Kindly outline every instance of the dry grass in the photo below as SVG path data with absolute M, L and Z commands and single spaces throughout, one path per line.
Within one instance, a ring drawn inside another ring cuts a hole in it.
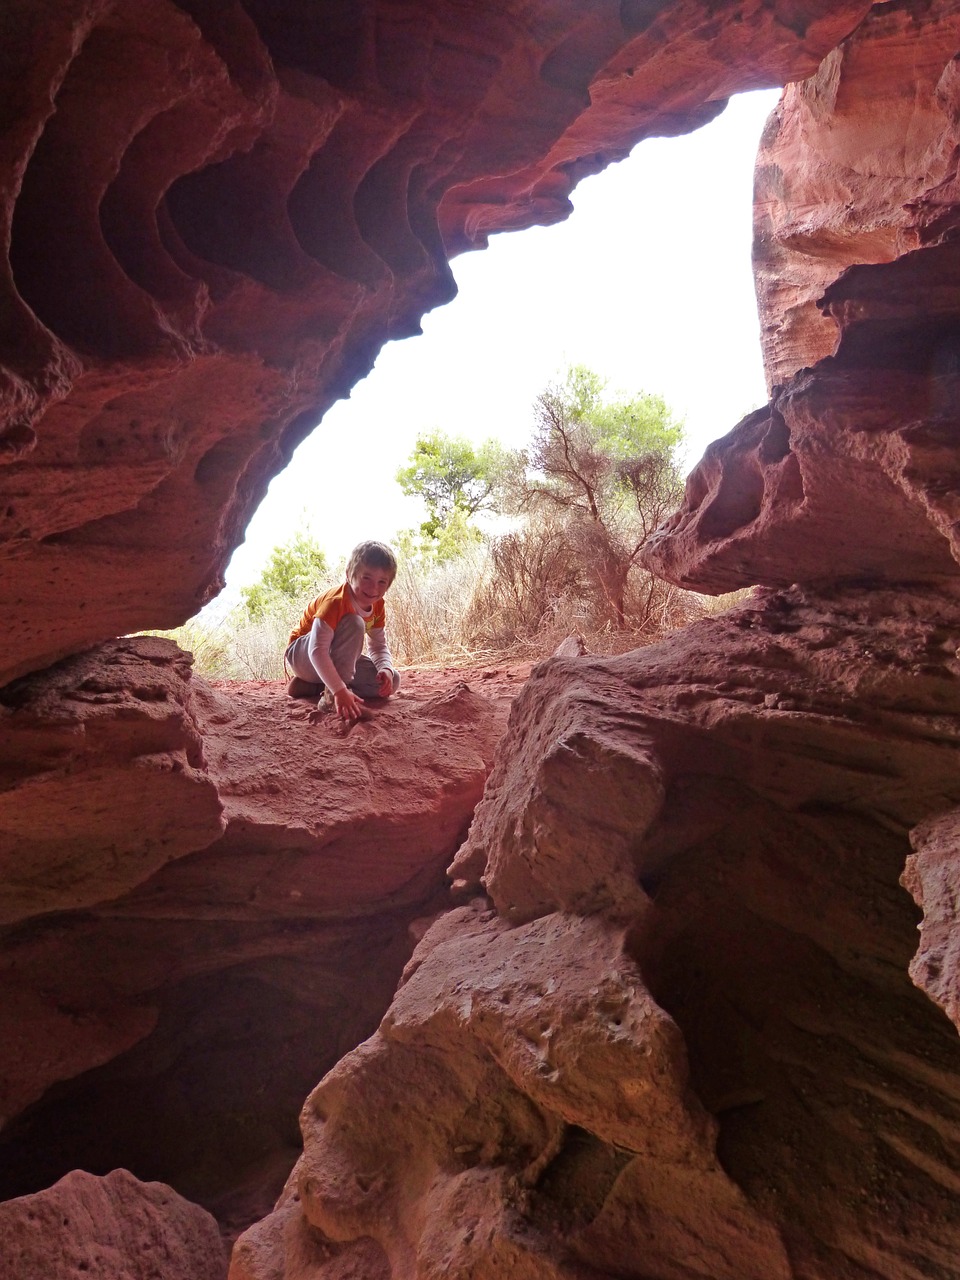
M 536 660 L 552 653 L 565 637 L 579 632 L 591 653 L 614 654 L 644 645 L 701 617 L 721 613 L 750 595 L 749 589 L 714 598 L 680 590 L 638 571 L 631 578 L 627 595 L 629 626 L 624 631 L 598 618 L 596 605 L 570 565 L 569 548 L 558 531 L 542 530 L 537 538 L 513 537 L 471 547 L 464 556 L 439 564 L 403 562 L 387 599 L 388 635 L 392 653 L 400 666 L 474 665 L 511 659 Z M 195 670 L 205 678 L 234 680 L 285 679 L 282 657 L 290 631 L 306 601 L 274 608 L 256 621 L 239 608 L 220 621 L 202 624 L 195 619 L 174 631 L 159 632 L 193 653 Z
M 205 678 L 229 680 L 284 679 L 283 654 L 292 624 L 289 616 L 269 615 L 255 621 L 239 609 L 219 621 L 207 623 L 194 619 L 177 629 L 151 633 L 165 636 L 193 655 L 195 671 Z
M 464 624 L 479 585 L 490 573 L 489 555 L 485 545 L 477 544 L 455 560 L 423 565 L 412 562 L 401 562 L 396 579 L 387 598 L 387 632 L 392 653 L 401 665 L 455 664 L 459 661 L 474 661 L 492 651 Z
M 701 611 L 704 616 L 719 616 L 743 602 L 753 597 L 756 589 L 752 587 L 748 587 L 715 596 L 703 596 L 699 597 L 702 603 Z

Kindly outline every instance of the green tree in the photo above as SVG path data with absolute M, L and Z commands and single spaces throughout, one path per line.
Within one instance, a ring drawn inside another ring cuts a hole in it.
M 521 465 L 520 455 L 507 449 L 497 440 L 489 438 L 476 447 L 466 439 L 435 430 L 418 436 L 407 465 L 398 470 L 396 478 L 405 494 L 422 498 L 430 514 L 420 527 L 422 538 L 421 548 L 442 559 L 457 555 L 471 542 L 479 539 L 480 535 L 472 520 L 479 513 L 497 510 L 507 477 Z
M 297 605 L 320 593 L 328 572 L 326 557 L 313 535 L 308 530 L 299 530 L 288 542 L 273 549 L 267 564 L 256 583 L 240 589 L 246 611 L 254 619 L 262 619 L 279 605 L 286 608 L 291 604 Z
M 561 518 L 572 552 L 580 563 L 586 587 L 591 590 L 599 607 L 619 630 L 627 627 L 627 585 L 641 551 L 649 536 L 681 499 L 683 484 L 675 455 L 683 437 L 682 423 L 675 419 L 661 397 L 648 394 L 607 396 L 605 381 L 584 366 L 572 366 L 563 384 L 550 386 L 537 398 L 535 431 L 529 455 L 529 467 L 517 492 L 516 507 L 535 517 L 538 512 Z

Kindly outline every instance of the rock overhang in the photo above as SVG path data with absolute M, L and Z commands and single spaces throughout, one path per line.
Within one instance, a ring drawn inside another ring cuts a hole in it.
M 418 1256 L 427 1275 L 459 1262 L 554 1277 L 656 1251 L 663 1273 L 788 1275 L 794 1265 L 852 1279 L 878 1250 L 893 1265 L 952 1265 L 955 1210 L 918 1169 L 955 1177 L 949 1133 L 930 1135 L 916 1114 L 946 1114 L 957 1069 L 954 1033 L 904 978 L 917 918 L 896 884 L 916 824 L 906 882 L 928 915 L 913 978 L 956 1015 L 951 843 L 955 829 L 956 483 L 956 3 L 764 3 L 504 6 L 481 14 L 438 4 L 418 15 L 385 5 L 320 14 L 297 5 L 70 1 L 51 18 L 46 42 L 10 41 L 0 55 L 22 93 L 8 117 L 4 357 L 4 681 L 129 628 L 181 621 L 211 592 L 268 477 L 390 337 L 414 331 L 424 310 L 451 295 L 447 254 L 482 245 L 490 232 L 565 217 L 571 186 L 646 136 L 702 124 L 734 90 L 797 79 L 763 141 L 758 202 L 759 274 L 772 402 L 715 448 L 692 479 L 686 508 L 655 544 L 659 571 L 705 590 L 804 581 L 806 589 L 772 594 L 645 657 L 546 670 L 520 711 L 458 869 L 463 889 L 493 897 L 429 931 L 383 1033 L 343 1062 L 315 1097 L 333 1099 L 331 1134 L 309 1117 L 311 1151 L 280 1212 L 291 1255 L 322 1267 L 341 1250 L 376 1274 Z M 187 774 L 217 851 L 204 872 L 188 849 L 102 913 L 102 937 L 129 938 L 150 918 L 145 992 L 165 953 L 199 967 L 239 960 L 222 1008 L 242 1009 L 257 981 L 297 1023 L 324 1007 L 322 971 L 349 950 L 335 927 L 314 967 L 278 861 L 316 858 L 314 821 L 276 841 L 268 786 L 242 803 L 224 837 L 216 796 Z M 670 1077 L 637 1083 L 668 1098 L 678 1125 L 700 1124 L 696 1158 L 658 1164 L 622 1150 L 569 1046 L 589 1043 L 617 1062 L 643 1053 L 647 1014 L 672 1047 Z M 431 1089 L 447 1108 L 429 1117 L 436 1194 L 417 1199 L 424 1159 L 410 1173 L 408 1203 L 370 1173 L 335 1100 L 382 1080 Z M 18 1023 L 60 1037 L 74 1012 L 43 985 L 97 934 L 61 901 L 41 928 L 27 920 L 8 955 L 34 947 L 38 979 L 15 1011 Z M 565 1006 L 535 965 L 496 982 L 500 953 L 549 937 L 574 990 L 591 955 L 631 993 L 629 1026 L 610 1009 Z M 102 999 L 51 1069 L 63 1078 L 147 1041 L 159 1007 Z M 275 1218 L 236 1254 L 236 1276 L 288 1274 Z M 199 766 L 188 726 L 171 705 L 136 722 L 165 736 L 159 754 Z M 218 920 L 196 927 L 205 873 L 237 871 Z M 382 1002 L 408 946 L 402 910 L 393 920 L 379 987 Z M 470 981 L 451 994 L 443 953 L 469 944 Z M 425 893 L 401 851 L 393 884 L 413 912 Z M 35 32 L 40 0 L 19 0 L 10 19 Z M 592 823 L 605 842 L 595 876 L 582 857 Z M 867 1181 L 849 1134 L 875 1133 Z M 884 169 L 858 186 L 856 142 Z M 341 1205 L 314 1193 L 342 1176 L 353 1188 Z M 188 1012 L 212 990 L 202 984 L 168 1002 Z M 65 765 L 62 727 L 45 725 L 51 757 Z M 580 1195 L 570 1226 L 557 1234 L 558 1213 Z M 472 1228 L 498 1224 L 489 1254 Z M 364 1031 L 346 1018 L 338 1051 Z M 305 974 L 317 1000 L 292 998 Z M 267 963 L 243 968 L 251 944 Z M 77 215 L 57 238 L 61 207 Z M 683 1203 L 709 1206 L 695 1222 Z
M 0 400 L 0 531 L 3 537 L 1 682 L 121 632 L 179 624 L 219 590 L 226 563 L 268 482 L 333 401 L 369 370 L 383 342 L 418 331 L 420 315 L 454 293 L 446 255 L 482 244 L 489 233 L 566 217 L 571 187 L 648 136 L 696 127 L 717 112 L 731 92 L 805 76 L 869 11 L 864 0 L 825 4 L 633 5 L 507 4 L 475 13 L 445 2 L 401 14 L 389 3 L 320 16 L 299 5 L 73 1 L 51 13 L 36 0 L 22 0 L 9 12 L 3 74 L 19 91 L 7 104 L 2 290 L 6 315 Z M 50 600 L 59 601 L 57 628 L 45 625 Z

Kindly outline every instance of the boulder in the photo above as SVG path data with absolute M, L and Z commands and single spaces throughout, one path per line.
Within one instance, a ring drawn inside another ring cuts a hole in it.
M 140 1182 L 122 1168 L 102 1177 L 74 1171 L 47 1190 L 0 1204 L 0 1262 L 4 1274 L 19 1280 L 77 1280 L 91 1276 L 117 1280 L 223 1280 L 227 1262 L 215 1219 L 162 1184 Z

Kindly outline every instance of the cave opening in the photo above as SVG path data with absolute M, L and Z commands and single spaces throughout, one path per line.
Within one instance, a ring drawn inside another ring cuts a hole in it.
M 296 946 L 284 943 L 285 958 L 232 964 L 222 972 L 197 972 L 143 997 L 157 1018 L 154 1032 L 105 1063 L 54 1086 L 3 1129 L 0 1193 L 6 1199 L 44 1188 L 75 1167 L 99 1174 L 123 1166 L 142 1179 L 163 1181 L 214 1212 L 228 1235 L 267 1213 L 298 1152 L 298 1110 L 309 1089 L 344 1053 L 373 1031 L 386 1008 L 411 947 L 407 912 L 371 920 L 362 946 L 354 939 L 346 956 L 323 924 L 303 920 Z M 606 310 L 605 333 L 617 330 L 618 360 L 625 369 L 643 344 L 628 329 L 639 308 L 658 317 L 647 333 L 677 326 L 686 314 L 685 337 L 672 343 L 682 365 L 713 325 L 715 348 L 731 349 L 703 301 L 713 248 L 687 244 L 685 277 L 672 295 L 665 276 L 644 287 L 620 274 L 619 297 L 592 298 L 597 282 L 611 279 L 618 257 L 641 262 L 663 229 L 631 227 L 628 209 L 639 197 L 627 160 L 616 177 L 619 190 L 589 200 L 618 210 L 612 229 L 577 232 L 580 245 L 548 243 L 564 228 L 524 234 L 542 240 L 536 255 L 502 237 L 485 254 L 461 258 L 466 294 L 484 278 L 485 257 L 501 259 L 479 307 L 438 337 L 439 349 L 417 356 L 415 343 L 395 344 L 384 356 L 388 366 L 418 358 L 401 391 L 395 380 L 356 389 L 350 403 L 336 406 L 272 488 L 273 509 L 260 508 L 233 568 L 268 538 L 279 542 L 278 508 L 284 520 L 304 505 L 286 486 L 316 471 L 312 450 L 328 453 L 325 466 L 337 468 L 329 440 L 355 440 L 357 419 L 386 422 L 399 434 L 396 411 L 377 406 L 404 404 L 406 423 L 422 425 L 422 414 L 462 415 L 487 367 L 500 365 L 514 403 L 523 402 L 532 383 L 520 383 L 504 363 L 518 331 L 541 332 L 532 363 L 544 378 L 569 354 L 573 325 L 561 318 Z M 49 309 L 56 269 L 41 251 L 48 224 L 34 214 L 48 196 L 43 176 L 61 148 L 55 129 L 37 154 L 17 215 L 12 260 L 27 298 L 36 297 L 43 318 L 66 339 L 84 343 L 97 331 L 90 315 L 77 319 Z M 42 964 L 77 964 L 73 948 L 112 946 L 106 936 L 120 932 L 114 921 L 63 912 L 6 939 L 19 956 L 42 956 Z M 171 201 L 179 238 L 189 249 L 229 266 L 244 246 L 228 234 L 217 247 L 183 238 L 196 181 Z M 199 931 L 222 932 L 226 948 L 237 947 L 228 922 L 181 924 L 146 917 L 139 924 L 157 955 L 177 945 L 177 928 Z M 119 182 L 102 210 L 103 233 L 120 258 L 136 259 Z M 698 169 L 696 160 L 669 161 L 669 150 L 682 140 L 658 142 L 657 169 L 639 181 L 649 190 L 664 184 L 672 168 L 687 178 Z M 535 318 L 513 315 L 510 326 L 490 322 L 490 307 L 513 312 L 503 292 L 510 277 L 513 295 L 541 296 Z M 749 223 L 745 181 L 750 145 L 739 159 L 740 270 L 747 281 Z M 774 97 L 766 92 L 758 101 L 731 106 L 740 134 L 756 132 Z M 424 391 L 433 381 L 423 361 L 445 371 L 446 406 L 437 396 L 417 413 L 412 385 Z M 218 474 L 232 446 L 225 440 L 199 459 L 195 479 Z M 719 432 L 727 424 L 714 394 L 708 431 Z M 717 311 L 731 306 L 731 294 L 722 284 L 710 292 Z M 469 404 L 473 416 L 485 423 L 493 413 L 489 406 Z M 68 84 L 60 126 L 69 127 L 72 88 Z M 561 262 L 577 288 L 558 289 Z M 676 198 L 691 211 L 696 183 Z M 595 331 L 590 338 L 594 355 L 603 350 L 604 337 Z M 90 69 L 82 62 L 73 79 L 84 85 Z M 483 333 L 497 340 L 493 349 L 477 348 Z M 442 869 L 422 897 L 442 889 Z M 684 219 L 688 239 L 694 235 L 697 216 Z M 754 391 L 730 393 L 750 399 L 759 394 L 754 370 Z M 419 343 L 430 344 L 436 314 Z M 136 902 L 128 910 L 128 932 L 137 918 Z M 339 507 L 333 517 L 341 527 L 350 523 Z M 696 318 L 689 316 L 696 279 Z M 472 367 L 461 357 L 473 348 Z M 557 295 L 570 293 L 560 310 Z M 577 320 L 581 341 L 588 332 Z
M 316 1079 L 341 1064 L 304 1115 L 333 1134 L 286 1225 L 274 1233 L 267 1275 L 287 1274 L 280 1236 L 306 1252 L 352 1236 L 388 1254 L 398 1240 L 435 1274 L 482 1274 L 522 1255 L 536 1271 L 717 1277 L 957 1275 L 956 3 L 528 6 L 509 15 L 434 5 L 428 25 L 407 8 L 303 0 L 75 5 L 43 37 L 4 42 L 0 65 L 31 68 L 23 80 L 29 127 L 11 136 L 10 272 L 0 275 L 14 366 L 0 370 L 0 398 L 13 406 L 0 506 L 13 549 L 0 593 L 10 603 L 8 679 L 0 695 L 4 879 L 1 1026 L 15 1071 L 0 1138 L 0 1195 L 20 1196 L 79 1166 L 100 1173 L 121 1164 L 208 1207 L 227 1237 L 265 1215 L 299 1151 L 297 1110 Z M 156 636 L 110 637 L 125 619 L 183 620 L 217 587 L 229 547 L 280 461 L 305 440 L 230 565 L 231 591 L 284 536 L 306 490 L 337 532 L 333 556 L 361 538 L 392 536 L 387 492 L 417 430 L 491 428 L 528 438 L 530 401 L 566 359 L 667 397 L 700 396 L 709 437 L 741 422 L 708 454 L 661 545 L 663 577 L 699 589 L 767 585 L 731 611 L 614 658 L 581 654 L 515 672 L 416 671 L 385 719 L 315 733 L 321 710 L 291 705 L 278 682 L 192 680 L 182 653 Z M 587 225 L 593 180 L 565 224 L 518 238 L 493 233 L 563 219 L 571 179 L 600 170 L 640 134 L 680 132 L 715 114 L 731 85 L 792 82 L 765 139 L 754 200 L 763 359 L 731 319 L 732 285 L 719 318 L 703 305 L 705 279 L 734 256 L 705 236 L 732 179 L 716 133 L 643 143 L 674 158 L 631 189 L 632 160 L 594 180 L 618 191 L 605 229 L 570 247 Z M 470 280 L 505 272 L 489 311 L 434 345 L 442 316 L 429 315 L 416 347 L 389 346 L 349 404 L 332 405 L 390 340 L 415 331 L 420 314 L 450 297 L 451 277 L 440 240 L 458 249 L 493 238 L 486 257 L 457 260 L 465 303 Z M 730 353 L 751 350 L 765 386 L 749 391 Z M 665 206 L 680 250 L 646 208 Z M 407 366 L 406 383 L 376 381 L 393 362 Z M 463 875 L 452 898 L 445 875 L 455 852 Z

